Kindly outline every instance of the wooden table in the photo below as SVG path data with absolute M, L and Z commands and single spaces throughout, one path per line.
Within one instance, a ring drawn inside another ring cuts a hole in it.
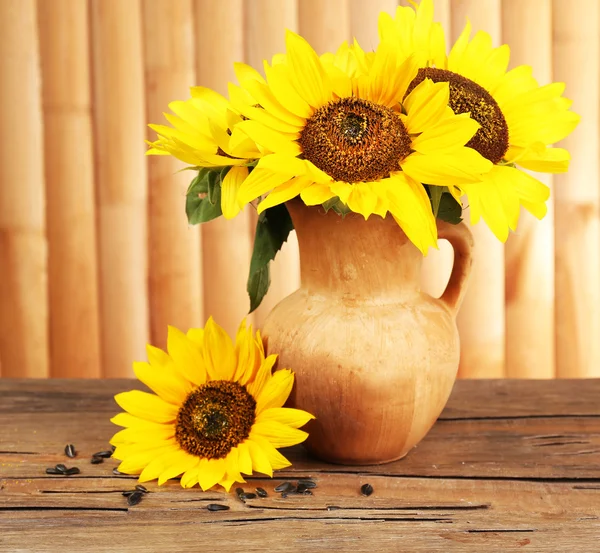
M 308 457 L 300 446 L 286 451 L 294 466 L 270 479 L 250 478 L 244 487 L 248 492 L 261 485 L 270 495 L 241 503 L 233 492 L 182 489 L 175 480 L 160 488 L 151 482 L 141 504 L 129 508 L 121 492 L 134 488 L 134 477 L 112 475 L 117 462 L 111 459 L 97 465 L 90 464 L 91 453 L 104 449 L 115 428 L 108 420 L 118 409 L 112 398 L 116 392 L 142 386 L 133 381 L 0 380 L 0 552 L 161 552 L 240 551 L 352 552 L 517 551 L 586 553 L 600 551 L 600 380 L 574 381 L 458 381 L 445 412 L 424 441 L 402 461 L 380 466 L 351 467 L 326 464 Z M 272 490 L 278 483 L 310 476 L 318 483 L 313 496 L 293 495 L 283 498 Z M 58 463 L 81 468 L 80 476 L 46 476 L 45 469 Z M 63 447 L 72 442 L 79 452 L 76 459 L 67 459 Z M 231 506 L 229 511 L 209 512 L 206 505 L 217 502 Z M 360 486 L 369 482 L 375 490 L 369 498 L 360 495 Z

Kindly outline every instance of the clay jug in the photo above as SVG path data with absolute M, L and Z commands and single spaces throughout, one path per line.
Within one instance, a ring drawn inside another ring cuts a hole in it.
M 459 339 L 455 321 L 471 268 L 473 242 L 471 233 L 464 224 L 437 223 L 439 236 L 448 240 L 454 248 L 454 264 L 446 290 L 438 300 L 420 290 L 421 253 L 410 241 L 391 216 L 384 218 L 372 216 L 366 221 L 360 215 L 352 213 L 343 218 L 331 210 L 326 214 L 321 207 L 307 207 L 297 199 L 287 203 L 298 237 L 301 268 L 301 288 L 277 304 L 262 326 L 267 351 L 279 354 L 278 367 L 295 370 L 296 382 L 287 405 L 304 409 L 317 416 L 307 427 L 309 437 L 305 444 L 309 452 L 326 461 L 354 465 L 385 463 L 401 458 L 426 435 L 445 406 L 456 378 L 459 360 Z

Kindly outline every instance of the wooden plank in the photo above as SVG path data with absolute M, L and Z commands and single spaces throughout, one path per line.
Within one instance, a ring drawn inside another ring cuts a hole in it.
M 88 3 L 77 0 L 38 0 L 38 8 L 43 100 L 47 231 L 48 239 L 50 334 L 51 376 L 56 377 L 99 377 L 101 373 L 96 238 L 96 223 L 91 108 Z
M 504 256 L 504 245 L 493 235 L 484 222 L 480 222 L 472 228 L 475 241 L 475 262 L 471 277 L 468 291 L 458 317 L 458 326 L 461 339 L 461 358 L 459 372 L 460 377 L 493 378 L 505 376 L 505 362 L 504 358 L 505 340 Z M 472 24 L 474 31 L 483 30 L 490 33 L 495 44 L 499 46 L 501 33 L 501 19 L 500 0 L 452 0 L 451 9 L 451 36 L 454 41 L 463 29 L 468 17 Z M 470 214 L 467 209 L 464 215 L 469 221 Z
M 263 59 L 271 62 L 272 56 L 285 51 L 285 30 L 298 31 L 298 6 L 296 0 L 246 0 L 246 25 L 244 29 L 246 56 L 246 62 L 263 73 Z M 299 253 L 296 235 L 293 231 L 271 265 L 271 285 L 268 293 L 255 313 L 255 322 L 259 327 L 273 307 L 282 299 L 296 290 L 300 283 Z M 251 237 L 255 236 L 256 214 L 252 213 L 250 220 L 251 230 Z
M 506 335 L 505 355 L 506 359 L 506 376 L 513 378 L 553 378 L 555 374 L 554 321 L 554 233 L 553 200 L 550 200 L 548 214 L 541 223 L 525 210 L 521 210 L 518 232 L 512 234 L 505 247 Z M 518 65 L 532 65 L 536 79 L 542 86 L 552 81 L 552 37 L 551 0 L 535 0 L 524 2 L 517 0 L 504 0 L 502 7 L 502 40 L 511 47 L 511 69 Z M 550 187 L 552 180 L 551 175 L 534 175 Z
M 44 156 L 36 4 L 34 0 L 1 0 L 0 5 L 0 20 L 4 23 L 0 38 L 0 119 L 4 136 L 0 148 L 0 350 L 3 376 L 46 377 L 49 372 L 48 307 L 47 280 L 47 247 L 45 231 Z
M 378 31 L 378 20 L 380 12 L 386 12 L 394 16 L 398 4 L 398 0 L 373 0 L 369 2 L 365 2 L 362 0 L 350 0 L 350 25 L 352 38 L 356 38 L 362 48 L 367 51 L 372 51 L 376 50 L 379 42 Z
M 108 551 L 136 551 L 163 550 L 176 542 L 178 551 L 197 551 L 199 546 L 210 544 L 213 550 L 243 549 L 247 551 L 319 551 L 325 549 L 335 551 L 385 549 L 393 539 L 395 550 L 512 551 L 527 546 L 538 552 L 593 551 L 600 528 L 600 408 L 597 401 L 600 381 L 458 381 L 448 409 L 452 416 L 440 421 L 423 443 L 402 461 L 374 467 L 349 467 L 330 465 L 308 458 L 300 446 L 283 452 L 295 463 L 291 468 L 277 473 L 275 480 L 252 477 L 242 487 L 248 492 L 260 485 L 270 496 L 239 502 L 234 492 L 183 490 L 175 480 L 159 488 L 155 481 L 146 485 L 149 491 L 140 504 L 130 508 L 121 493 L 134 487 L 135 477 L 113 475 L 114 459 L 95 466 L 89 463 L 90 454 L 104 447 L 114 428 L 107 419 L 117 408 L 110 396 L 138 384 L 132 381 L 30 380 L 0 380 L 0 551 L 78 551 L 89 549 Z M 277 483 L 310 476 L 318 483 L 311 496 L 280 496 L 273 491 Z M 59 462 L 81 467 L 81 475 L 67 478 L 46 475 L 44 468 Z M 545 416 L 510 420 L 510 416 L 527 410 L 535 389 Z M 205 508 L 211 502 L 226 504 L 231 510 L 212 514 Z M 75 443 L 79 455 L 69 460 L 62 450 L 67 442 Z M 486 412 L 506 417 L 502 420 L 477 420 L 476 415 Z M 375 490 L 369 498 L 360 495 L 360 485 L 370 483 Z M 456 413 L 473 417 L 457 421 Z M 239 526 L 250 528 L 249 532 L 235 531 Z
M 249 308 L 249 301 L 246 290 L 254 232 L 249 217 L 252 208 L 248 207 L 233 220 L 220 218 L 202 226 L 202 251 L 204 291 L 204 303 L 206 318 L 210 315 L 233 337 Z M 233 67 L 234 61 L 244 61 L 243 32 L 244 17 L 243 0 L 225 0 L 217 2 L 210 0 L 195 0 L 195 41 L 197 84 L 209 87 L 226 96 L 228 81 L 236 82 Z M 247 320 L 252 323 L 253 316 Z
M 600 178 L 599 157 L 600 139 L 598 128 L 600 117 L 600 83 L 596 77 L 591 78 L 588 69 L 600 67 L 600 4 L 595 0 L 581 0 L 574 11 L 567 3 L 555 0 L 552 5 L 553 31 L 553 61 L 554 79 L 567 83 L 566 96 L 573 100 L 573 110 L 583 116 L 581 122 L 575 131 L 559 145 L 570 150 L 572 158 L 569 173 L 555 176 L 555 260 L 556 298 L 555 313 L 556 335 L 556 372 L 559 377 L 591 377 L 600 375 L 600 286 L 600 249 L 597 244 L 600 233 Z
M 565 417 L 600 416 L 600 403 L 596 400 L 600 395 L 600 379 L 581 381 L 577 379 L 538 381 L 502 379 L 480 381 L 476 379 L 463 379 L 456 383 L 440 419 L 444 420 L 488 418 Z M 2 379 L 0 383 L 0 415 L 35 413 L 75 413 L 86 412 L 110 414 L 117 408 L 111 397 L 124 390 L 147 388 L 137 380 L 119 379 L 92 381 L 88 382 L 75 379 L 59 379 L 47 381 L 38 379 Z
M 159 347 L 165 348 L 168 324 L 184 330 L 203 325 L 203 297 L 199 227 L 188 226 L 185 214 L 185 192 L 191 179 L 191 172 L 179 171 L 186 165 L 170 156 L 153 156 L 148 159 L 149 197 L 148 209 L 149 227 L 149 293 L 151 342 Z M 145 51 L 146 100 L 147 120 L 154 123 L 165 123 L 163 114 L 171 101 L 189 98 L 189 89 L 195 82 L 192 0 L 144 0 L 142 7 Z M 155 140 L 155 132 L 148 130 L 150 140 Z
M 350 17 L 349 0 L 330 0 L 326 3 L 319 0 L 303 0 L 298 4 L 299 16 L 299 32 L 312 46 L 319 55 L 328 52 L 334 52 L 338 49 L 342 42 L 350 40 Z
M 288 475 L 323 472 L 357 472 L 431 478 L 570 479 L 600 479 L 600 408 L 597 401 L 600 381 L 548 381 L 538 388 L 533 381 L 459 381 L 448 406 L 427 437 L 404 459 L 384 466 L 350 467 L 324 464 L 309 458 L 300 446 L 286 452 L 295 464 L 281 474 Z M 78 461 L 85 476 L 107 476 L 114 465 L 113 461 L 100 465 L 89 465 L 88 460 L 94 452 L 104 449 L 116 429 L 108 419 L 119 410 L 111 397 L 114 393 L 142 385 L 128 380 L 84 383 L 76 380 L 36 381 L 2 380 L 0 384 L 0 463 L 9 468 L 11 477 L 28 478 L 43 477 L 45 468 L 64 460 L 63 446 L 73 442 L 80 453 Z M 539 397 L 539 401 L 532 402 L 531 397 Z
M 131 361 L 145 359 L 145 346 L 148 341 L 147 228 L 147 173 L 145 153 L 145 121 L 141 5 L 141 0 L 92 0 L 91 7 L 94 102 L 94 126 L 96 146 L 96 178 L 97 182 L 101 328 L 104 377 L 132 376 Z

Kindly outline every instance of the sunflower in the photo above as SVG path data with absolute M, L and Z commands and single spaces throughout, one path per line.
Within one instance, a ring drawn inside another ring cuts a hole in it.
M 127 474 L 139 474 L 140 483 L 158 478 L 159 485 L 180 475 L 182 487 L 193 487 L 197 482 L 204 491 L 219 483 L 228 491 L 234 482 L 244 482 L 242 473 L 249 475 L 256 471 L 272 476 L 273 470 L 287 467 L 291 463 L 275 449 L 298 444 L 306 439 L 307 433 L 298 429 L 314 417 L 305 411 L 282 407 L 292 389 L 295 375 L 285 368 L 272 373 L 277 355 L 265 356 L 259 332 L 253 337 L 252 327 L 241 323 L 234 345 L 225 331 L 210 318 L 203 329 L 192 329 L 186 334 L 170 326 L 168 336 L 168 353 L 149 345 L 147 349 L 149 363 L 134 363 L 135 374 L 154 394 L 136 390 L 117 394 L 114 399 L 125 411 L 111 419 L 114 424 L 125 428 L 114 435 L 110 442 L 116 448 L 112 456 L 122 461 L 117 470 Z
M 480 126 L 467 115 L 456 115 L 448 107 L 449 85 L 426 79 L 405 98 L 408 87 L 427 58 L 416 51 L 407 57 L 387 43 L 381 43 L 376 52 L 365 54 L 356 43 L 351 47 L 344 44 L 338 54 L 320 58 L 302 37 L 288 31 L 286 37 L 287 53 L 271 65 L 265 63 L 266 80 L 249 70 L 238 76 L 242 88 L 252 97 L 253 107 L 231 96 L 234 105 L 246 118 L 236 126 L 263 150 L 264 155 L 239 189 L 239 202 L 247 203 L 268 194 L 258 205 L 259 212 L 300 195 L 306 205 L 318 205 L 337 197 L 351 210 L 368 218 L 372 213 L 384 217 L 389 210 L 413 243 L 424 253 L 437 242 L 436 225 L 427 193 L 421 182 L 451 185 L 478 182 L 480 173 L 489 171 L 491 164 L 473 149 L 464 147 Z
M 428 78 L 437 83 L 447 82 L 450 87 L 449 105 L 456 114 L 468 113 L 480 124 L 480 128 L 467 145 L 477 151 L 493 164 L 490 171 L 482 175 L 480 180 L 448 187 L 458 201 L 465 193 L 470 207 L 472 225 L 483 218 L 496 236 L 503 242 L 517 226 L 521 205 L 540 220 L 546 213 L 549 188 L 522 169 L 551 173 L 567 172 L 570 157 L 566 149 L 548 146 L 567 136 L 578 124 L 580 117 L 569 110 L 571 102 L 562 96 L 565 87 L 563 82 L 540 86 L 532 76 L 532 69 L 528 66 L 519 66 L 507 72 L 510 52 L 507 44 L 493 49 L 490 35 L 479 31 L 470 41 L 471 27 L 468 23 L 447 57 L 443 41 L 430 39 L 430 66 L 420 68 L 417 76 L 408 88 L 408 93 Z M 395 25 L 390 25 L 387 17 L 382 16 L 380 28 L 382 40 L 393 46 L 402 40 L 401 29 L 403 23 L 396 15 Z M 441 184 L 430 180 L 430 184 Z
M 237 215 L 241 208 L 237 199 L 237 192 L 241 183 L 248 174 L 248 163 L 262 155 L 255 144 L 243 133 L 236 129 L 236 124 L 242 120 L 240 114 L 236 112 L 226 98 L 216 92 L 204 87 L 192 87 L 190 99 L 172 102 L 168 105 L 173 114 L 166 113 L 165 117 L 172 126 L 160 125 L 148 125 L 159 135 L 155 142 L 148 142 L 151 147 L 146 153 L 150 155 L 170 155 L 196 168 L 203 167 L 229 168 L 221 184 L 221 207 L 224 217 L 230 219 Z

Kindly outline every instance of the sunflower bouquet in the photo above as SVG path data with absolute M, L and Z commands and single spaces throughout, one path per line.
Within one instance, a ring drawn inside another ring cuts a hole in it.
M 443 28 L 434 19 L 432 0 L 423 0 L 417 7 L 398 7 L 395 17 L 382 13 L 379 20 L 380 43 L 375 51 L 365 52 L 356 41 L 342 44 L 335 53 L 317 54 L 302 36 L 287 31 L 285 52 L 264 63 L 264 76 L 244 63 L 234 64 L 238 84 L 229 84 L 229 99 L 205 87 L 192 87 L 190 99 L 170 103 L 169 125 L 150 125 L 158 134 L 148 153 L 174 156 L 198 172 L 187 191 L 186 210 L 190 224 L 204 223 L 220 216 L 233 218 L 250 202 L 259 214 L 248 283 L 252 311 L 259 305 L 269 286 L 269 264 L 294 227 L 284 203 L 298 197 L 307 206 L 318 206 L 341 214 L 355 212 L 366 218 L 391 216 L 423 255 L 437 245 L 436 217 L 454 224 L 460 222 L 463 208 L 468 205 L 472 225 L 482 219 L 502 242 L 517 228 L 521 206 L 540 220 L 546 213 L 549 188 L 525 170 L 560 174 L 568 170 L 569 152 L 549 146 L 567 136 L 579 122 L 579 116 L 569 110 L 571 102 L 562 96 L 564 83 L 540 86 L 532 76 L 531 66 L 519 66 L 509 71 L 509 46 L 493 47 L 490 35 L 480 31 L 472 38 L 469 23 L 447 55 Z

